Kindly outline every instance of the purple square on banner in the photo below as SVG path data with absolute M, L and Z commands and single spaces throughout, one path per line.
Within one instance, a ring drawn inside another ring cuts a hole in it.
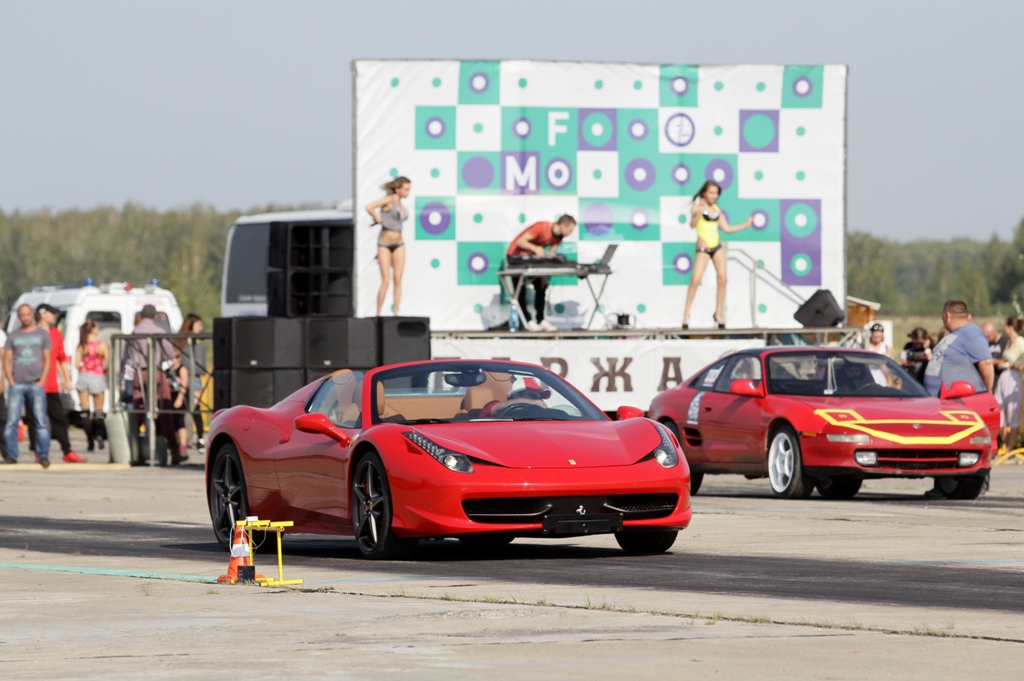
M 617 149 L 617 109 L 584 109 L 580 108 L 578 112 L 578 150 L 598 150 L 613 151 Z
M 740 143 L 739 148 L 740 152 L 778 152 L 779 142 L 779 112 L 775 110 L 740 110 Z
M 539 179 L 540 167 L 539 152 L 522 151 L 518 152 L 501 152 L 501 192 L 507 194 L 539 194 Z
M 781 264 L 782 280 L 788 285 L 821 286 L 821 199 L 784 199 L 780 202 L 781 234 Z

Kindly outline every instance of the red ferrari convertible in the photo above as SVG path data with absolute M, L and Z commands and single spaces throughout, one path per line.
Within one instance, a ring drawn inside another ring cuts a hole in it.
M 681 441 L 691 472 L 691 495 L 696 493 L 705 474 L 738 473 L 751 478 L 768 476 L 774 495 L 785 498 L 807 498 L 816 487 L 825 498 L 851 498 L 858 492 L 864 479 L 887 477 L 936 477 L 946 498 L 975 499 L 984 488 L 1000 420 L 997 403 L 989 392 L 976 394 L 973 384 L 961 381 L 944 388 L 941 399 L 932 397 L 894 361 L 867 351 L 829 348 L 781 347 L 745 350 L 715 361 L 682 385 L 656 396 L 648 415 L 670 428 Z
M 217 413 L 211 425 L 206 471 L 209 508 L 217 540 L 227 548 L 235 519 L 251 515 L 274 520 L 293 520 L 297 532 L 352 535 L 366 558 L 396 558 L 412 553 L 420 537 L 456 537 L 476 547 L 498 547 L 518 536 L 559 537 L 611 532 L 627 553 L 666 552 L 691 519 L 688 468 L 675 437 L 666 426 L 644 418 L 642 410 L 623 407 L 614 422 L 562 378 L 540 367 L 504 361 L 432 361 L 382 367 L 363 373 L 343 370 L 309 385 L 269 409 L 240 406 Z

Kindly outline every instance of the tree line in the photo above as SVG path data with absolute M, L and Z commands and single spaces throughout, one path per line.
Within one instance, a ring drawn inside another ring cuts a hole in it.
M 89 276 L 97 282 L 126 281 L 142 286 L 154 278 L 175 294 L 184 313 L 196 312 L 208 320 L 219 314 L 221 278 L 228 229 L 241 211 L 222 212 L 200 204 L 182 209 L 159 211 L 128 203 L 120 209 L 111 207 L 83 210 L 0 213 L 0 316 L 5 313 L 18 296 L 36 285 L 79 285 Z M 1009 242 L 994 236 L 987 242 L 961 238 L 950 241 L 924 240 L 903 243 L 860 232 L 849 232 L 846 238 L 848 294 L 882 303 L 881 316 L 936 315 L 947 298 L 963 298 L 977 315 L 1019 313 L 1024 300 L 1024 219 Z M 248 213 L 293 209 L 279 206 L 252 208 Z

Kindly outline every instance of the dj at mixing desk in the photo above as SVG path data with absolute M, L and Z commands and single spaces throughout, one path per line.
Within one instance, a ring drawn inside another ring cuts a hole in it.
M 617 248 L 617 244 L 610 244 L 601 258 L 597 263 L 579 263 L 567 260 L 561 255 L 542 257 L 531 255 L 510 255 L 506 257 L 505 267 L 497 273 L 503 288 L 510 300 L 517 300 L 526 278 L 536 277 L 575 276 L 586 281 L 595 304 L 594 309 L 586 326 L 588 330 L 601 306 L 601 300 L 608 278 L 612 272 L 610 262 Z M 599 275 L 604 277 L 599 290 L 595 291 L 589 279 L 590 275 Z

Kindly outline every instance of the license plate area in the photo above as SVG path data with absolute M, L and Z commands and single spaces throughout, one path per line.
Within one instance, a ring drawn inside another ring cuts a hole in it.
M 543 522 L 543 533 L 547 535 L 583 535 L 615 532 L 621 530 L 623 525 L 623 513 L 607 513 L 605 514 L 590 514 L 584 515 L 570 514 L 545 516 Z

